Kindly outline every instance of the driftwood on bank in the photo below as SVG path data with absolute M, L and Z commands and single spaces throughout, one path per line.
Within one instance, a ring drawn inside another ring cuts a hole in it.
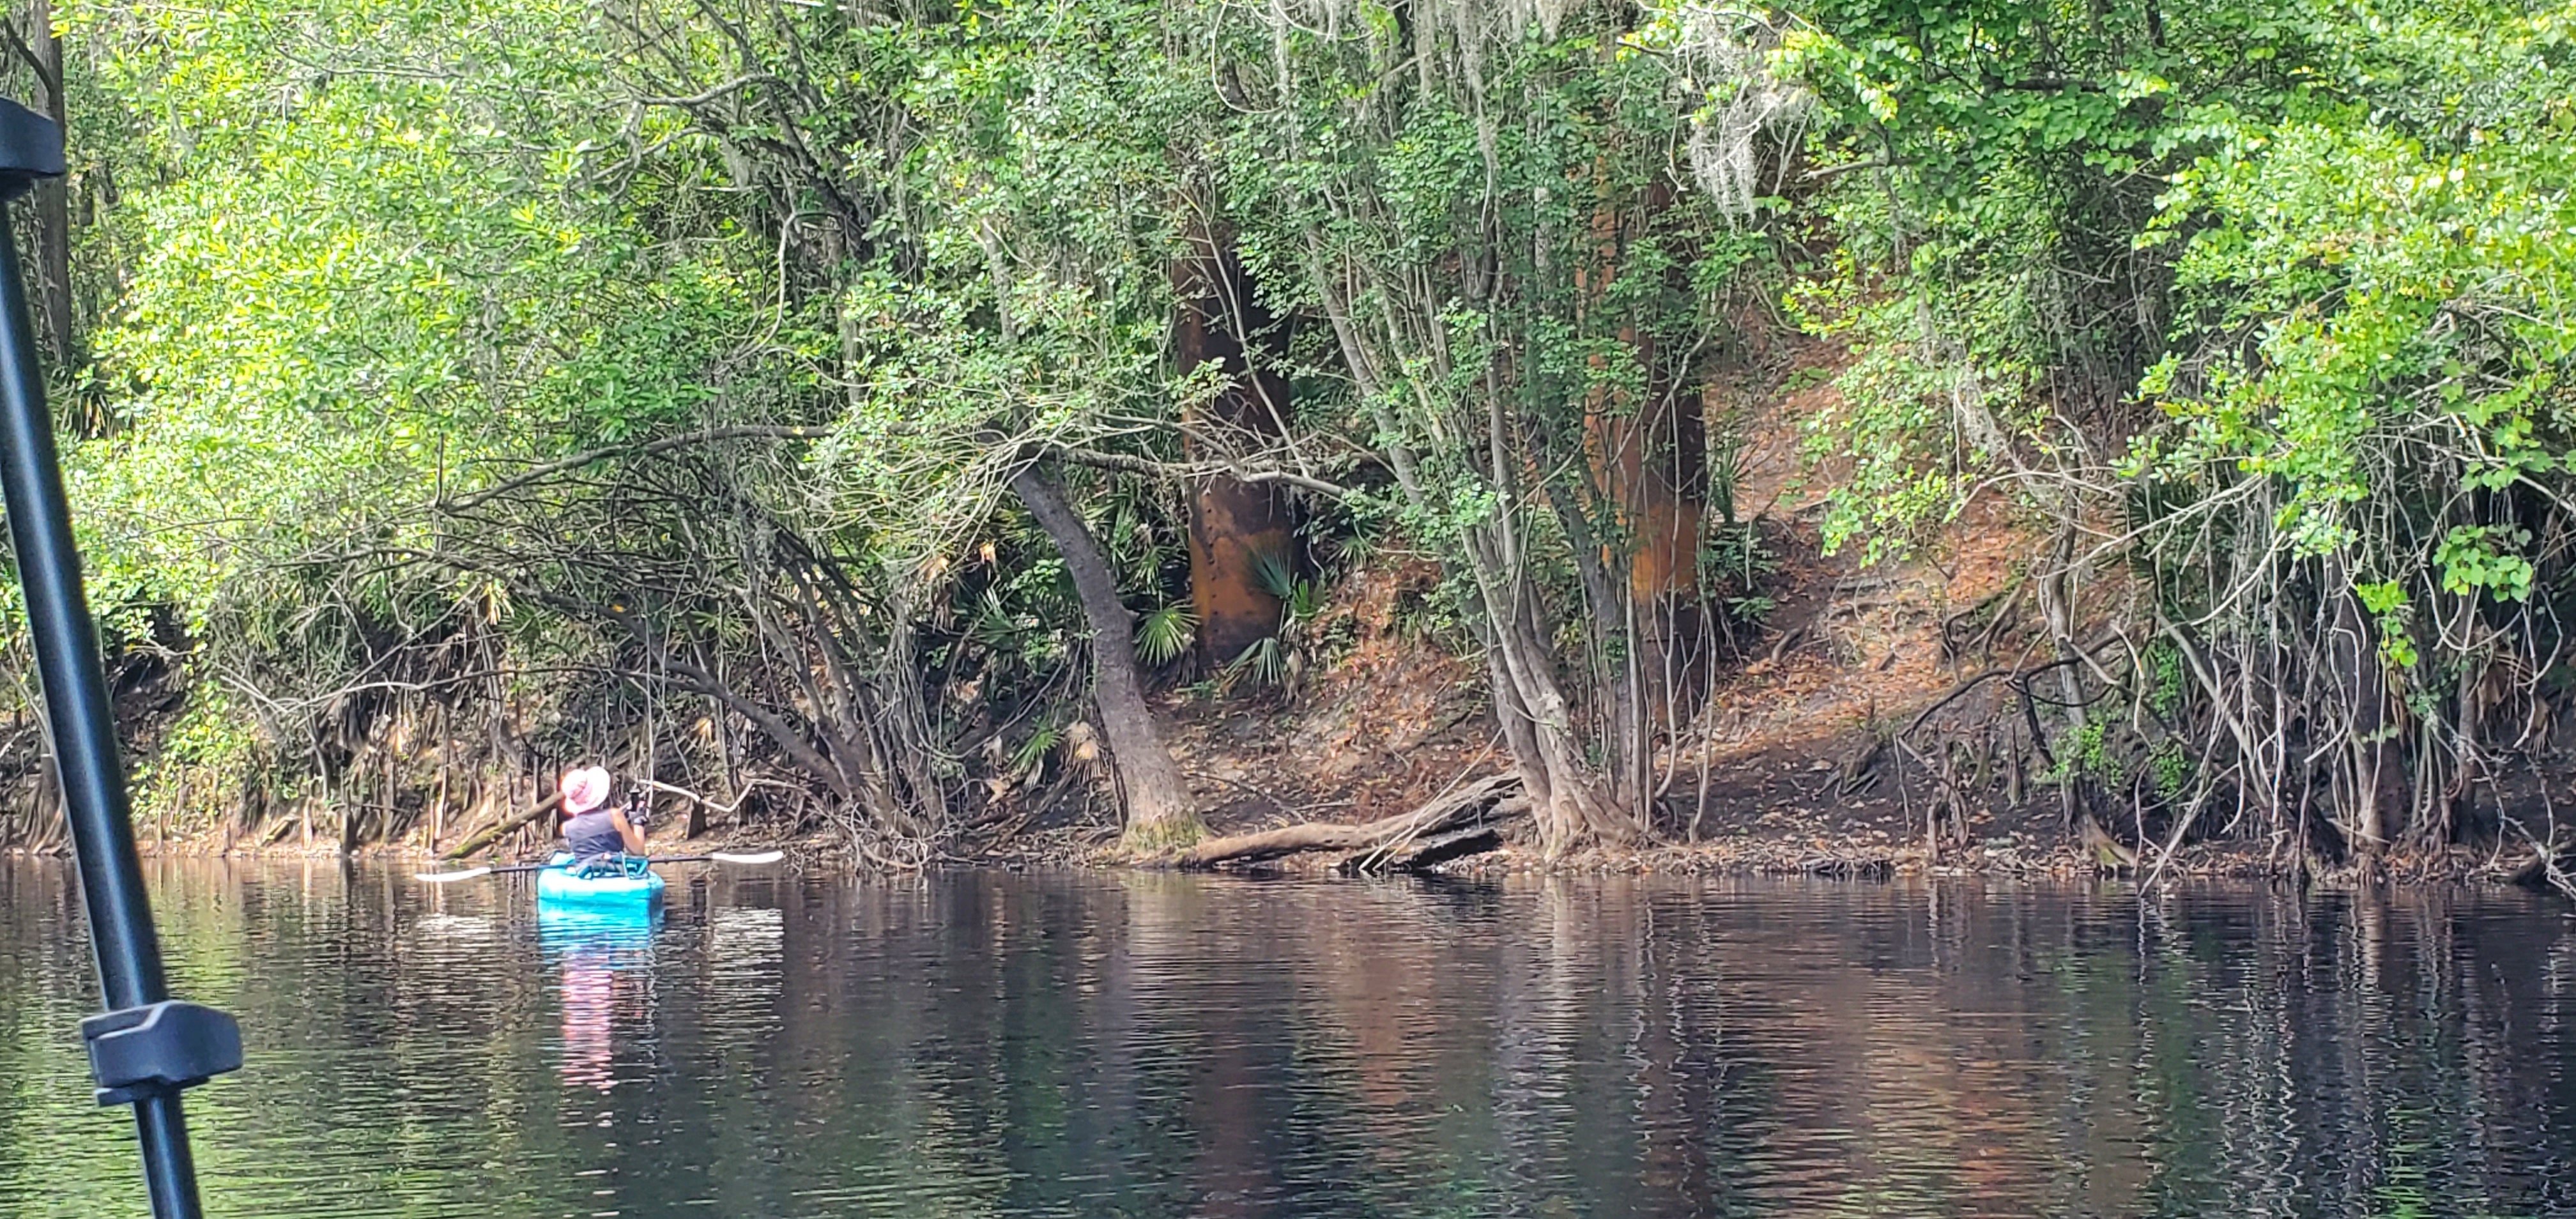
M 1516 775 L 1502 774 L 1479 780 L 1416 809 L 1364 824 L 1306 823 L 1210 840 L 1178 854 L 1171 862 L 1184 869 L 1204 869 L 1226 864 L 1253 863 L 1305 852 L 1326 851 L 1363 852 L 1344 864 L 1345 871 L 1408 870 L 1499 844 L 1497 824 L 1529 810 Z
M 1381 872 L 1419 872 L 1450 860 L 1497 849 L 1502 845 L 1501 821 L 1528 813 L 1528 801 L 1516 797 L 1494 805 L 1487 822 L 1434 835 L 1426 835 L 1383 849 L 1352 855 L 1337 866 L 1344 875 L 1360 875 Z

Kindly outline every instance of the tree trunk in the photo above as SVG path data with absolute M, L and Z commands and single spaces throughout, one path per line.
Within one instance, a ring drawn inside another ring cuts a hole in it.
M 1623 588 L 1618 572 L 1631 569 L 1632 556 L 1608 543 L 1594 527 L 1588 512 L 1608 502 L 1598 497 L 1588 505 L 1569 493 L 1550 496 L 1569 542 L 1587 616 L 1593 699 L 1607 751 L 1611 795 L 1624 804 L 1635 802 L 1649 787 L 1644 709 L 1647 703 L 1640 698 L 1638 640 L 1632 628 L 1642 617 Z
M 56 369 L 70 369 L 76 357 L 76 337 L 70 265 L 69 177 L 39 179 L 32 192 L 35 207 L 39 311 L 44 319 L 45 335 Z M 37 72 L 46 93 L 46 112 L 60 128 L 67 118 L 61 41 L 52 33 L 52 0 L 31 0 L 27 11 L 28 45 L 35 51 Z
M 1632 316 L 1607 320 L 1646 374 L 1636 396 L 1596 386 L 1585 406 L 1585 440 L 1601 524 L 1618 549 L 1602 546 L 1590 521 L 1578 539 L 1596 645 L 1604 654 L 1613 789 L 1623 802 L 1642 803 L 1654 786 L 1651 763 L 1658 723 L 1676 723 L 1692 709 L 1681 701 L 1698 686 L 1696 643 L 1701 633 L 1697 562 L 1706 504 L 1705 424 L 1699 395 L 1682 393 L 1653 333 Z M 1618 306 L 1606 302 L 1630 250 L 1671 204 L 1670 191 L 1658 185 L 1631 197 L 1615 197 L 1604 174 L 1604 198 L 1592 217 L 1592 263 L 1576 274 L 1585 313 Z M 1624 574 L 1624 596 L 1605 587 Z
M 1189 789 L 1163 741 L 1144 698 L 1136 666 L 1131 615 L 1120 597 L 1105 553 L 1050 475 L 1035 464 L 1021 468 L 1011 479 L 1013 491 L 1060 549 L 1093 634 L 1094 697 L 1124 800 L 1126 816 L 1125 846 L 1133 853 L 1152 853 L 1196 843 L 1206 832 Z
M 1266 443 L 1285 436 L 1289 388 L 1271 360 L 1253 361 L 1251 353 L 1275 354 L 1281 345 L 1280 325 L 1254 300 L 1246 270 L 1216 236 L 1202 231 L 1191 236 L 1192 255 L 1173 264 L 1172 277 L 1181 302 L 1176 313 L 1175 339 L 1178 367 L 1184 374 L 1209 363 L 1219 366 L 1227 387 L 1202 407 L 1194 407 L 1183 441 L 1192 461 L 1221 456 L 1228 449 Z M 1194 489 L 1190 532 L 1191 584 L 1201 662 L 1211 670 L 1230 663 L 1281 627 L 1281 603 L 1262 574 L 1266 563 L 1291 571 L 1294 517 L 1282 491 L 1269 484 L 1250 484 L 1220 474 Z M 1210 431 L 1244 444 L 1211 443 Z
M 1672 699 L 1697 683 L 1688 679 L 1701 659 L 1689 650 L 1698 632 L 1698 553 L 1706 509 L 1706 445 L 1704 421 L 1698 396 L 1681 394 L 1658 376 L 1634 414 L 1615 412 L 1591 417 L 1602 478 L 1631 549 L 1628 555 L 1628 596 L 1637 621 L 1633 652 L 1639 659 L 1641 682 L 1649 698 Z M 1651 350 L 1651 340 L 1640 339 L 1642 352 Z
M 2339 784 L 2349 815 L 2340 820 L 2351 850 L 2360 857 L 2374 858 L 2382 854 L 2392 832 L 2392 813 L 2406 804 L 2404 762 L 2390 715 L 2384 667 L 2345 565 L 2330 556 L 2324 564 L 2323 595 L 2333 599 L 2334 625 L 2326 655 L 2333 670 L 2331 678 L 2349 709 L 2348 736 L 2338 752 L 2338 768 L 2345 772 Z
M 1640 819 L 1626 812 L 1575 734 L 1571 705 L 1555 675 L 1555 658 L 1539 627 L 1535 607 L 1536 592 L 1525 571 L 1509 560 L 1503 533 L 1515 526 L 1507 515 L 1470 531 L 1469 550 L 1486 616 L 1486 649 L 1496 714 L 1529 796 L 1543 854 L 1553 860 L 1596 843 L 1631 844 L 1642 838 Z
M 1630 843 L 1643 837 L 1639 819 L 1623 812 L 1577 737 L 1570 707 L 1555 674 L 1557 656 L 1536 620 L 1536 590 L 1522 561 L 1517 470 L 1510 457 L 1510 427 L 1499 395 L 1488 402 L 1485 462 L 1498 502 L 1491 517 L 1465 530 L 1463 568 L 1473 581 L 1482 615 L 1470 615 L 1486 658 L 1496 718 L 1530 801 L 1543 852 L 1553 860 L 1598 841 Z M 1405 433 L 1381 392 L 1387 382 L 1380 371 L 1395 362 L 1378 358 L 1353 321 L 1348 298 L 1333 290 L 1331 276 L 1319 275 L 1326 315 L 1363 398 L 1373 412 L 1389 464 L 1409 503 L 1427 515 L 1443 512 L 1410 447 L 1398 439 Z

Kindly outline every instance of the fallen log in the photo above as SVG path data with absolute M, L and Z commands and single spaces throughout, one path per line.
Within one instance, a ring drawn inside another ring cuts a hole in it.
M 1893 860 L 1886 857 L 1850 857 L 1829 856 L 1804 859 L 1797 863 L 1796 870 L 1805 875 L 1830 878 L 1885 881 L 1893 876 Z
M 1483 823 L 1415 839 L 1393 847 L 1363 852 L 1344 859 L 1336 868 L 1345 875 L 1355 876 L 1384 872 L 1421 873 L 1447 861 L 1500 848 L 1503 842 L 1501 822 L 1528 812 L 1527 801 L 1517 798 L 1497 804 Z
M 1489 776 L 1414 810 L 1363 824 L 1305 823 L 1210 840 L 1180 853 L 1169 862 L 1183 869 L 1207 869 L 1221 864 L 1258 862 L 1311 851 L 1354 851 L 1385 853 L 1474 825 L 1484 825 L 1509 815 L 1504 806 L 1515 806 L 1526 812 L 1526 801 L 1519 797 L 1519 779 L 1513 774 Z
M 2553 891 L 2576 898 L 2576 881 L 2571 881 L 2559 861 L 2559 855 L 2553 847 L 2534 842 L 2531 856 L 2508 875 L 2508 881 L 2516 886 L 2539 891 Z
M 544 799 L 524 813 L 508 818 L 471 836 L 455 847 L 440 854 L 439 858 L 446 860 L 462 859 L 489 845 L 503 836 L 544 817 L 555 810 L 562 803 L 559 793 Z

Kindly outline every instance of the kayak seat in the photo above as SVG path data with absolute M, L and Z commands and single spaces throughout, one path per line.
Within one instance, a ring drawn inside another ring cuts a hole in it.
M 584 879 L 639 878 L 649 873 L 649 859 L 621 853 L 593 857 L 577 861 L 567 870 L 573 876 Z

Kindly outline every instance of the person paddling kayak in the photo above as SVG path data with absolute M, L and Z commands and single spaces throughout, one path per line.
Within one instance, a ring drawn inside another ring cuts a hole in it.
M 569 852 L 575 857 L 575 873 L 582 874 L 607 870 L 623 871 L 622 865 L 612 857 L 623 855 L 644 856 L 647 850 L 641 829 L 622 811 L 608 807 L 611 779 L 605 768 L 594 766 L 567 771 L 561 778 L 559 789 L 562 797 L 563 832 Z

